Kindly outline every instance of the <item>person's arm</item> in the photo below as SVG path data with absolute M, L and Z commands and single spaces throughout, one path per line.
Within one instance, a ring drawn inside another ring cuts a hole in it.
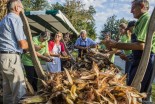
M 88 48 L 80 46 L 75 46 L 76 49 L 86 50 Z
M 38 52 L 36 52 L 36 53 L 38 57 L 39 58 L 47 62 L 51 62 L 53 60 L 51 58 L 41 54 Z
M 128 57 L 126 56 L 128 55 L 122 54 L 119 55 L 121 59 L 125 61 L 129 61 Z
M 62 54 L 63 56 L 67 56 L 67 55 L 66 51 L 63 51 Z
M 56 57 L 60 57 L 60 54 L 55 54 L 51 52 L 49 52 L 50 56 Z
M 80 39 L 79 37 L 76 41 L 75 45 L 73 46 L 77 49 L 86 50 L 88 48 L 80 46 L 80 41 L 79 43 Z
M 25 34 L 23 28 L 23 24 L 20 18 L 18 19 L 17 20 L 14 24 L 13 22 L 13 27 L 16 39 L 17 39 L 19 47 L 24 50 L 28 51 L 28 42 L 27 42 Z
M 65 46 L 62 42 L 60 43 L 61 47 L 61 52 L 63 56 L 67 56 L 67 54 L 65 50 Z
M 90 43 L 89 49 L 90 48 L 97 48 L 97 43 L 91 39 L 88 38 Z
M 35 50 L 37 51 L 41 50 L 42 47 L 38 46 L 39 45 L 34 44 Z
M 144 47 L 145 43 L 141 42 L 127 43 L 113 42 L 112 44 L 112 42 L 109 44 L 111 48 L 115 48 L 125 50 L 144 50 Z
M 19 46 L 21 49 L 28 50 L 28 44 L 26 40 L 21 40 L 19 41 L 18 42 Z
M 97 44 L 92 44 L 94 45 L 89 46 L 89 48 L 97 48 Z
M 16 40 L 17 38 L 18 44 L 21 49 L 28 50 L 28 45 L 25 34 L 24 33 L 23 28 L 23 24 L 21 18 L 20 17 L 15 19 L 10 19 L 10 22 L 13 28 L 14 33 Z

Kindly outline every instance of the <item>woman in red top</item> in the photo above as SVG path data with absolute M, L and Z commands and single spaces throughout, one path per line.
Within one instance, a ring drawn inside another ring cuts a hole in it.
M 59 32 L 55 34 L 55 36 L 54 40 L 49 41 L 48 45 L 49 49 L 49 53 L 51 57 L 52 55 L 53 59 L 53 62 L 47 62 L 47 67 L 50 73 L 51 72 L 60 72 L 61 70 L 61 62 L 60 58 L 61 54 L 64 56 L 68 55 L 67 54 L 65 51 L 65 49 L 64 45 L 61 41 L 62 37 L 62 33 Z

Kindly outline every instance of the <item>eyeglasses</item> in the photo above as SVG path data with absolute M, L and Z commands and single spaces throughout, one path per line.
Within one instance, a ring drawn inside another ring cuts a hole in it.
M 56 37 L 62 37 L 60 35 L 56 35 Z
M 19 6 L 18 5 L 19 8 L 24 9 L 23 7 Z

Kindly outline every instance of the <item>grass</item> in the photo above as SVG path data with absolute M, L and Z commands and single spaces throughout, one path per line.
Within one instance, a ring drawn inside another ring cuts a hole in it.
M 152 86 L 152 98 L 154 104 L 155 102 L 155 82 Z

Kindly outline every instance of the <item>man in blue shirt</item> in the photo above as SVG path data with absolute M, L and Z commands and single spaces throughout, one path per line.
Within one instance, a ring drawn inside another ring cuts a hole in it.
M 3 19 L 0 23 L 0 71 L 2 72 L 3 80 L 3 104 L 17 104 L 22 96 L 26 94 L 26 88 L 24 78 L 24 76 L 21 63 L 20 54 L 21 54 L 23 49 L 28 49 L 28 45 L 23 30 L 23 24 L 21 19 L 19 15 L 23 8 L 23 7 L 20 1 L 18 0 L 10 0 L 7 5 L 7 8 L 9 12 Z
M 80 37 L 76 40 L 75 47 L 75 48 L 79 49 L 78 52 L 78 57 L 84 56 L 82 55 L 87 52 L 88 49 L 92 47 L 96 47 L 97 46 L 96 42 L 95 42 L 91 39 L 87 37 L 87 32 L 85 30 L 81 30 L 80 35 Z

